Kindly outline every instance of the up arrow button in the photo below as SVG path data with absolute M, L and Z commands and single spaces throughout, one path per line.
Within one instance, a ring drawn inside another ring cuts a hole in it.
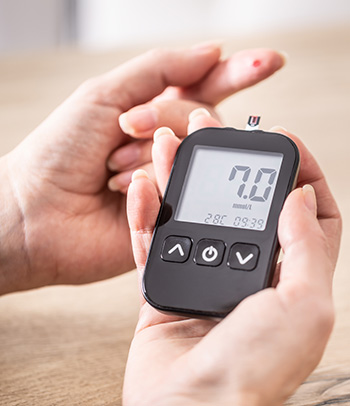
M 259 254 L 259 250 L 258 246 L 251 244 L 239 243 L 235 243 L 237 244 L 232 245 L 228 258 L 228 264 L 230 268 L 239 270 L 248 271 L 252 271 L 256 267 L 258 260 Z
M 164 261 L 169 262 L 175 262 L 180 263 L 184 262 L 188 259 L 190 252 L 192 244 L 191 238 L 186 237 L 178 236 L 168 236 L 164 241 L 161 253 L 161 257 Z
M 169 253 L 170 255 L 177 250 L 178 250 L 180 255 L 183 257 L 185 255 L 182 247 L 178 242 L 175 246 L 168 251 L 168 255 Z

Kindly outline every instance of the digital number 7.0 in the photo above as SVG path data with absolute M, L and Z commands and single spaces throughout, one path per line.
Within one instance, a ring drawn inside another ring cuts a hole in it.
M 272 188 L 272 186 L 276 179 L 277 172 L 275 169 L 267 168 L 259 168 L 257 172 L 254 180 L 254 184 L 251 188 L 249 194 L 243 194 L 251 174 L 251 168 L 248 166 L 235 165 L 232 169 L 229 177 L 229 181 L 233 181 L 235 179 L 238 172 L 242 172 L 242 182 L 238 188 L 237 193 L 238 196 L 246 200 L 249 196 L 249 200 L 259 202 L 265 202 L 268 198 Z M 257 194 L 258 188 L 260 186 L 265 187 L 264 192 L 260 195 Z M 267 186 L 262 181 L 264 175 L 268 175 L 264 177 L 267 182 Z

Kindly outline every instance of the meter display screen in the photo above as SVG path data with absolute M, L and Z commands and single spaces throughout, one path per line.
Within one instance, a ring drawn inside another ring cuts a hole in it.
M 196 223 L 261 231 L 265 230 L 283 158 L 283 153 L 277 153 L 206 146 L 195 146 L 192 155 L 175 215 L 175 221 Z

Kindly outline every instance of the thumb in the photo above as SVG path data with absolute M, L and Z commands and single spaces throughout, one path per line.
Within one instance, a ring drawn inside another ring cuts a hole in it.
M 280 244 L 285 254 L 281 269 L 280 282 L 277 288 L 280 291 L 285 289 L 292 290 L 291 287 L 298 287 L 298 292 L 302 286 L 307 289 L 309 293 L 314 292 L 323 292 L 327 294 L 331 293 L 331 284 L 333 272 L 333 266 L 330 259 L 328 246 L 326 238 L 317 218 L 317 208 L 315 191 L 311 185 L 306 185 L 302 188 L 299 188 L 293 191 L 286 200 L 285 204 L 280 216 L 278 232 Z

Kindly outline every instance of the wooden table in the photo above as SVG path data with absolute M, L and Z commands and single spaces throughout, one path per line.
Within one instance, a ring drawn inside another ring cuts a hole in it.
M 49 287 L 27 292 L 8 295 L 0 299 L 0 405 L 8 406 L 33 405 L 37 406 L 58 405 L 120 405 L 123 371 L 138 312 L 138 297 L 135 272 L 114 279 L 79 287 Z M 350 102 L 350 30 L 345 28 L 324 31 L 241 39 L 236 38 L 228 42 L 227 53 L 240 48 L 265 46 L 287 51 L 290 57 L 287 67 L 271 79 L 230 99 L 219 107 L 226 124 L 243 128 L 249 114 L 262 114 L 262 128 L 267 129 L 277 123 L 300 135 L 316 156 L 327 175 L 329 183 L 339 203 L 344 219 L 343 244 L 335 278 L 334 289 L 337 317 L 335 329 L 322 362 L 316 370 L 289 401 L 287 405 L 350 405 L 350 276 L 347 265 L 350 261 L 350 193 L 349 170 L 350 136 L 349 132 Z M 105 71 L 138 52 L 122 50 L 107 54 L 88 54 L 72 50 L 66 50 L 55 53 L 8 57 L 0 61 L 0 152 L 4 153 L 10 150 L 83 80 L 92 75 Z

